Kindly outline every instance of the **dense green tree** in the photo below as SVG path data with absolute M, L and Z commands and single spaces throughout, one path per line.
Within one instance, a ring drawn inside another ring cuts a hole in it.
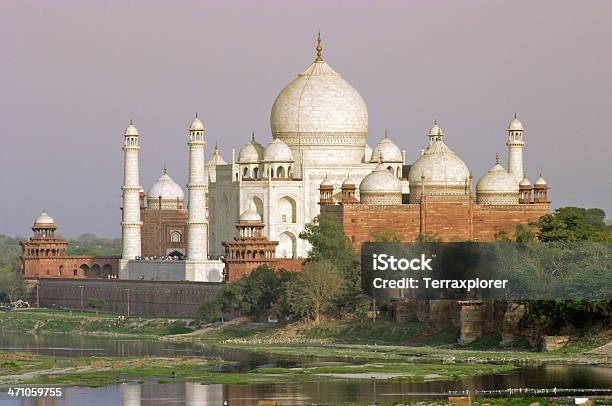
M 539 230 L 538 235 L 538 239 L 543 242 L 560 241 L 574 242 L 575 241 L 587 241 L 612 242 L 612 226 L 605 224 L 605 211 L 595 208 L 587 209 L 575 207 L 564 207 L 556 209 L 554 213 L 543 216 L 538 220 L 537 225 Z
M 295 314 L 312 319 L 316 323 L 318 323 L 322 314 L 330 309 L 332 305 L 341 294 L 343 290 L 343 281 L 337 270 L 330 262 L 325 261 L 307 262 L 302 271 L 296 274 L 294 278 L 285 285 L 287 295 L 291 308 Z
M 373 242 L 378 243 L 398 243 L 402 242 L 402 238 L 400 234 L 392 230 L 387 229 L 372 233 Z
M 307 262 L 319 262 L 326 261 L 332 263 L 347 283 L 349 288 L 354 289 L 359 286 L 359 261 L 357 252 L 353 248 L 351 242 L 344 233 L 341 224 L 334 216 L 321 214 L 314 219 L 311 223 L 307 224 L 304 231 L 300 234 L 300 238 L 307 240 L 311 245 L 311 249 L 309 252 Z

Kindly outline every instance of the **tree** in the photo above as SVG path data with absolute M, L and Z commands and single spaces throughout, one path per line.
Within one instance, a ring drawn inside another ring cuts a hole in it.
M 537 222 L 538 230 L 538 239 L 543 242 L 562 241 L 570 242 L 579 241 L 587 241 L 612 242 L 612 226 L 605 224 L 605 211 L 595 208 L 587 209 L 575 207 L 564 207 L 558 209 L 553 213 L 542 216 Z
M 530 225 L 524 224 L 517 224 L 515 230 L 515 241 L 521 243 L 532 243 L 536 241 L 537 237 L 535 233 L 531 229 Z
M 379 243 L 399 243 L 403 240 L 400 234 L 390 229 L 386 229 L 381 231 L 375 232 L 371 234 L 374 242 Z
M 96 315 L 98 315 L 98 311 L 104 308 L 105 304 L 105 301 L 101 299 L 89 299 L 88 302 L 88 306 L 94 309 L 95 309 Z
M 353 248 L 351 242 L 345 234 L 339 221 L 334 217 L 328 214 L 321 214 L 315 218 L 312 222 L 306 225 L 304 231 L 300 233 L 299 237 L 306 240 L 310 243 L 312 248 L 309 252 L 307 262 L 317 262 L 326 261 L 332 263 L 350 287 L 354 289 L 359 286 L 359 262 L 357 253 Z
M 303 269 L 300 273 L 296 274 L 294 279 L 286 284 L 286 293 L 292 310 L 297 314 L 312 319 L 315 323 L 319 323 L 321 314 L 325 312 L 339 295 L 342 291 L 343 282 L 336 269 L 330 262 L 324 261 L 319 261 L 315 262 L 309 262 L 305 264 Z

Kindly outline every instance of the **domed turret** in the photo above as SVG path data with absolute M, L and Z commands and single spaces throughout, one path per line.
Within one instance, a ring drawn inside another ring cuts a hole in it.
M 519 121 L 516 114 L 515 114 L 513 119 L 510 122 L 508 127 L 508 131 L 524 131 L 523 125 L 522 125 L 521 121 Z
M 138 130 L 133 124 L 132 120 L 130 120 L 130 123 L 126 129 L 124 133 L 124 136 L 128 137 L 129 136 L 139 136 L 139 132 Z
M 369 174 L 362 180 L 359 186 L 360 200 L 361 204 L 380 205 L 387 205 L 402 204 L 402 198 L 401 183 L 398 178 L 389 172 L 382 162 Z
M 53 218 L 47 214 L 45 210 L 36 218 L 32 227 L 33 232 L 35 238 L 54 238 L 54 233 L 57 227 Z
M 240 216 L 240 222 L 261 222 L 261 218 L 260 216 L 254 208 L 249 205 L 246 210 L 241 213 Z
M 205 131 L 205 128 L 203 123 L 198 117 L 197 112 L 196 115 L 190 126 L 189 130 L 192 131 Z
M 443 139 L 444 133 L 437 123 L 437 120 L 434 120 L 434 124 L 429 131 L 428 136 L 430 145 L 434 143 L 436 141 L 440 141 Z
M 207 164 L 209 168 L 212 168 L 217 166 L 218 165 L 226 165 L 226 161 L 221 156 L 219 151 L 218 144 L 215 144 L 213 154 Z
M 334 184 L 328 179 L 327 174 L 321 183 L 320 182 L 319 188 L 320 196 L 319 205 L 331 205 L 334 203 L 333 198 Z
M 147 191 L 147 207 L 153 208 L 154 207 L 158 208 L 160 197 L 161 199 L 162 209 L 171 209 L 182 208 L 184 200 L 184 193 L 182 189 L 167 173 L 166 167 L 162 175 Z
M 47 211 L 43 211 L 36 219 L 34 223 L 36 225 L 54 225 L 55 223 L 54 219 L 45 212 Z
M 470 175 L 468 167 L 442 140 L 435 142 L 429 146 L 411 167 L 408 177 L 410 188 L 410 203 L 419 203 L 423 190 L 427 195 L 449 196 L 469 195 L 469 191 L 468 186 Z
M 519 204 L 519 186 L 514 177 L 507 172 L 499 163 L 499 154 L 496 155 L 496 163 L 486 174 L 481 177 L 476 186 L 477 196 L 477 200 L 479 204 Z
M 357 90 L 346 81 L 324 61 L 321 55 L 322 49 L 319 35 L 316 61 L 284 88 L 277 97 L 272 108 L 270 121 L 273 137 L 281 139 L 291 148 L 298 167 L 305 166 L 316 166 L 320 164 L 336 163 L 340 161 L 348 163 L 360 163 L 363 158 L 368 122 L 367 107 Z M 304 163 L 300 162 L 303 155 Z
M 531 202 L 531 194 L 533 187 L 532 183 L 530 182 L 528 178 L 524 177 L 519 184 L 519 203 L 524 204 L 532 203 Z
M 341 192 L 342 196 L 341 203 L 344 204 L 355 204 L 359 202 L 356 197 L 356 183 L 349 173 L 347 177 L 344 180 L 341 187 Z
M 548 203 L 548 196 L 547 198 L 548 186 L 547 181 L 545 180 L 541 174 L 540 174 L 535 183 L 533 188 L 534 194 L 534 203 Z
M 388 139 L 387 131 L 385 131 L 385 136 L 376 146 L 372 151 L 371 162 L 396 163 L 403 163 L 403 156 L 402 152 L 398 146 L 389 138 Z

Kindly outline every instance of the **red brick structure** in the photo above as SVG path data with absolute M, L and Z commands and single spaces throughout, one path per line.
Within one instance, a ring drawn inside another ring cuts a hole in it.
M 233 282 L 249 274 L 257 267 L 265 264 L 276 270 L 284 269 L 290 271 L 300 271 L 303 260 L 299 259 L 289 259 L 285 258 L 281 259 L 275 257 L 275 251 L 279 241 L 269 241 L 263 232 L 265 225 L 261 220 L 261 218 L 254 208 L 249 208 L 241 214 L 240 221 L 236 226 L 238 234 L 233 240 L 221 242 L 225 248 L 225 257 L 223 261 L 225 264 L 225 282 Z
M 56 226 L 54 220 L 44 211 L 36 220 L 32 228 L 34 236 L 28 240 L 19 242 L 22 248 L 22 277 L 26 279 L 31 278 L 113 278 L 118 276 L 119 257 L 71 256 L 67 255 L 67 241 L 59 239 L 55 236 Z
M 464 241 L 493 241 L 497 232 L 504 231 L 511 237 L 517 224 L 526 224 L 548 213 L 549 206 L 548 202 L 511 205 L 487 205 L 475 204 L 471 196 L 458 196 L 450 197 L 425 195 L 418 204 L 383 205 L 348 204 L 328 205 L 321 205 L 321 213 L 334 215 L 341 223 L 345 233 L 351 240 L 355 248 L 359 249 L 364 242 L 371 241 L 374 233 L 387 230 L 397 233 L 406 242 L 416 241 L 420 236 L 434 236 L 445 242 Z
M 186 255 L 187 239 L 187 227 L 188 211 L 184 204 L 184 195 L 181 189 L 169 176 L 165 167 L 163 174 L 149 190 L 146 197 L 142 190 L 140 196 L 140 217 L 143 224 L 141 238 L 141 252 L 143 257 L 154 257 L 173 256 L 181 258 Z

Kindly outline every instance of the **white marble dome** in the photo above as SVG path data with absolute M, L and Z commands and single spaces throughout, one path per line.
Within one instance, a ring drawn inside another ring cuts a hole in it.
M 390 205 L 402 203 L 402 192 L 401 183 L 399 179 L 387 170 L 383 164 L 379 164 L 371 173 L 364 177 L 359 186 L 360 198 L 360 203 L 365 204 Z
M 333 188 L 333 183 L 329 180 L 327 176 L 326 176 L 320 184 L 320 186 L 332 186 Z
M 165 169 L 163 175 L 148 189 L 147 194 L 147 199 L 154 201 L 160 197 L 164 200 L 174 200 L 178 199 L 180 200 L 184 199 L 184 193 L 181 187 L 168 175 Z
M 197 117 L 197 114 L 190 126 L 190 131 L 204 131 L 205 129 L 203 122 Z
M 508 131 L 523 131 L 524 129 L 522 124 L 518 119 L 516 115 L 515 115 L 508 127 Z
M 434 124 L 429 131 L 428 135 L 430 136 L 428 137 L 440 137 L 444 135 L 444 133 L 440 126 L 437 123 L 437 121 L 434 121 Z
M 36 219 L 34 223 L 34 224 L 43 225 L 54 225 L 55 223 L 54 219 L 45 212 L 47 211 L 43 211 Z
M 139 132 L 137 128 L 130 122 L 124 133 L 124 136 L 139 136 Z
M 239 163 L 256 163 L 261 160 L 261 156 L 258 151 L 256 147 L 252 141 L 250 141 L 240 150 L 239 155 Z
M 534 185 L 539 186 L 543 186 L 547 185 L 547 181 L 543 178 L 544 177 L 540 174 L 535 183 L 534 184 Z
M 351 186 L 349 185 L 355 186 L 356 184 L 355 180 L 352 178 L 350 174 L 344 180 L 342 184 L 342 186 Z
M 403 156 L 401 151 L 399 147 L 385 134 L 385 136 L 376 146 L 373 150 L 371 156 L 371 162 L 378 162 L 380 158 L 380 162 L 403 162 Z
M 224 160 L 220 154 L 218 147 L 216 144 L 212 155 L 207 164 L 209 168 L 215 167 L 218 165 L 225 165 L 226 161 Z
M 519 184 L 519 186 L 527 187 L 531 187 L 532 185 L 532 184 L 527 177 L 524 177 Z
M 277 138 L 265 147 L 264 151 L 263 160 L 269 162 L 293 162 L 293 154 L 291 150 L 283 141 Z
M 259 214 L 255 211 L 255 209 L 249 206 L 247 209 L 240 214 L 240 220 L 241 222 L 245 221 L 252 222 L 260 222 L 261 218 Z
M 410 184 L 421 184 L 421 176 L 424 176 L 426 185 L 449 186 L 464 186 L 466 181 L 470 175 L 468 167 L 442 140 L 438 140 L 428 147 L 412 166 L 409 173 L 408 178 Z
M 271 113 L 271 129 L 274 136 L 282 139 L 285 134 L 306 133 L 367 133 L 368 123 L 368 114 L 366 104 L 356 89 L 345 80 L 325 62 L 317 61 L 311 65 L 280 92 L 273 105 Z
M 519 189 L 519 186 L 514 177 L 507 172 L 499 163 L 496 163 L 486 174 L 481 177 L 477 183 L 476 188 L 477 193 L 518 193 Z

